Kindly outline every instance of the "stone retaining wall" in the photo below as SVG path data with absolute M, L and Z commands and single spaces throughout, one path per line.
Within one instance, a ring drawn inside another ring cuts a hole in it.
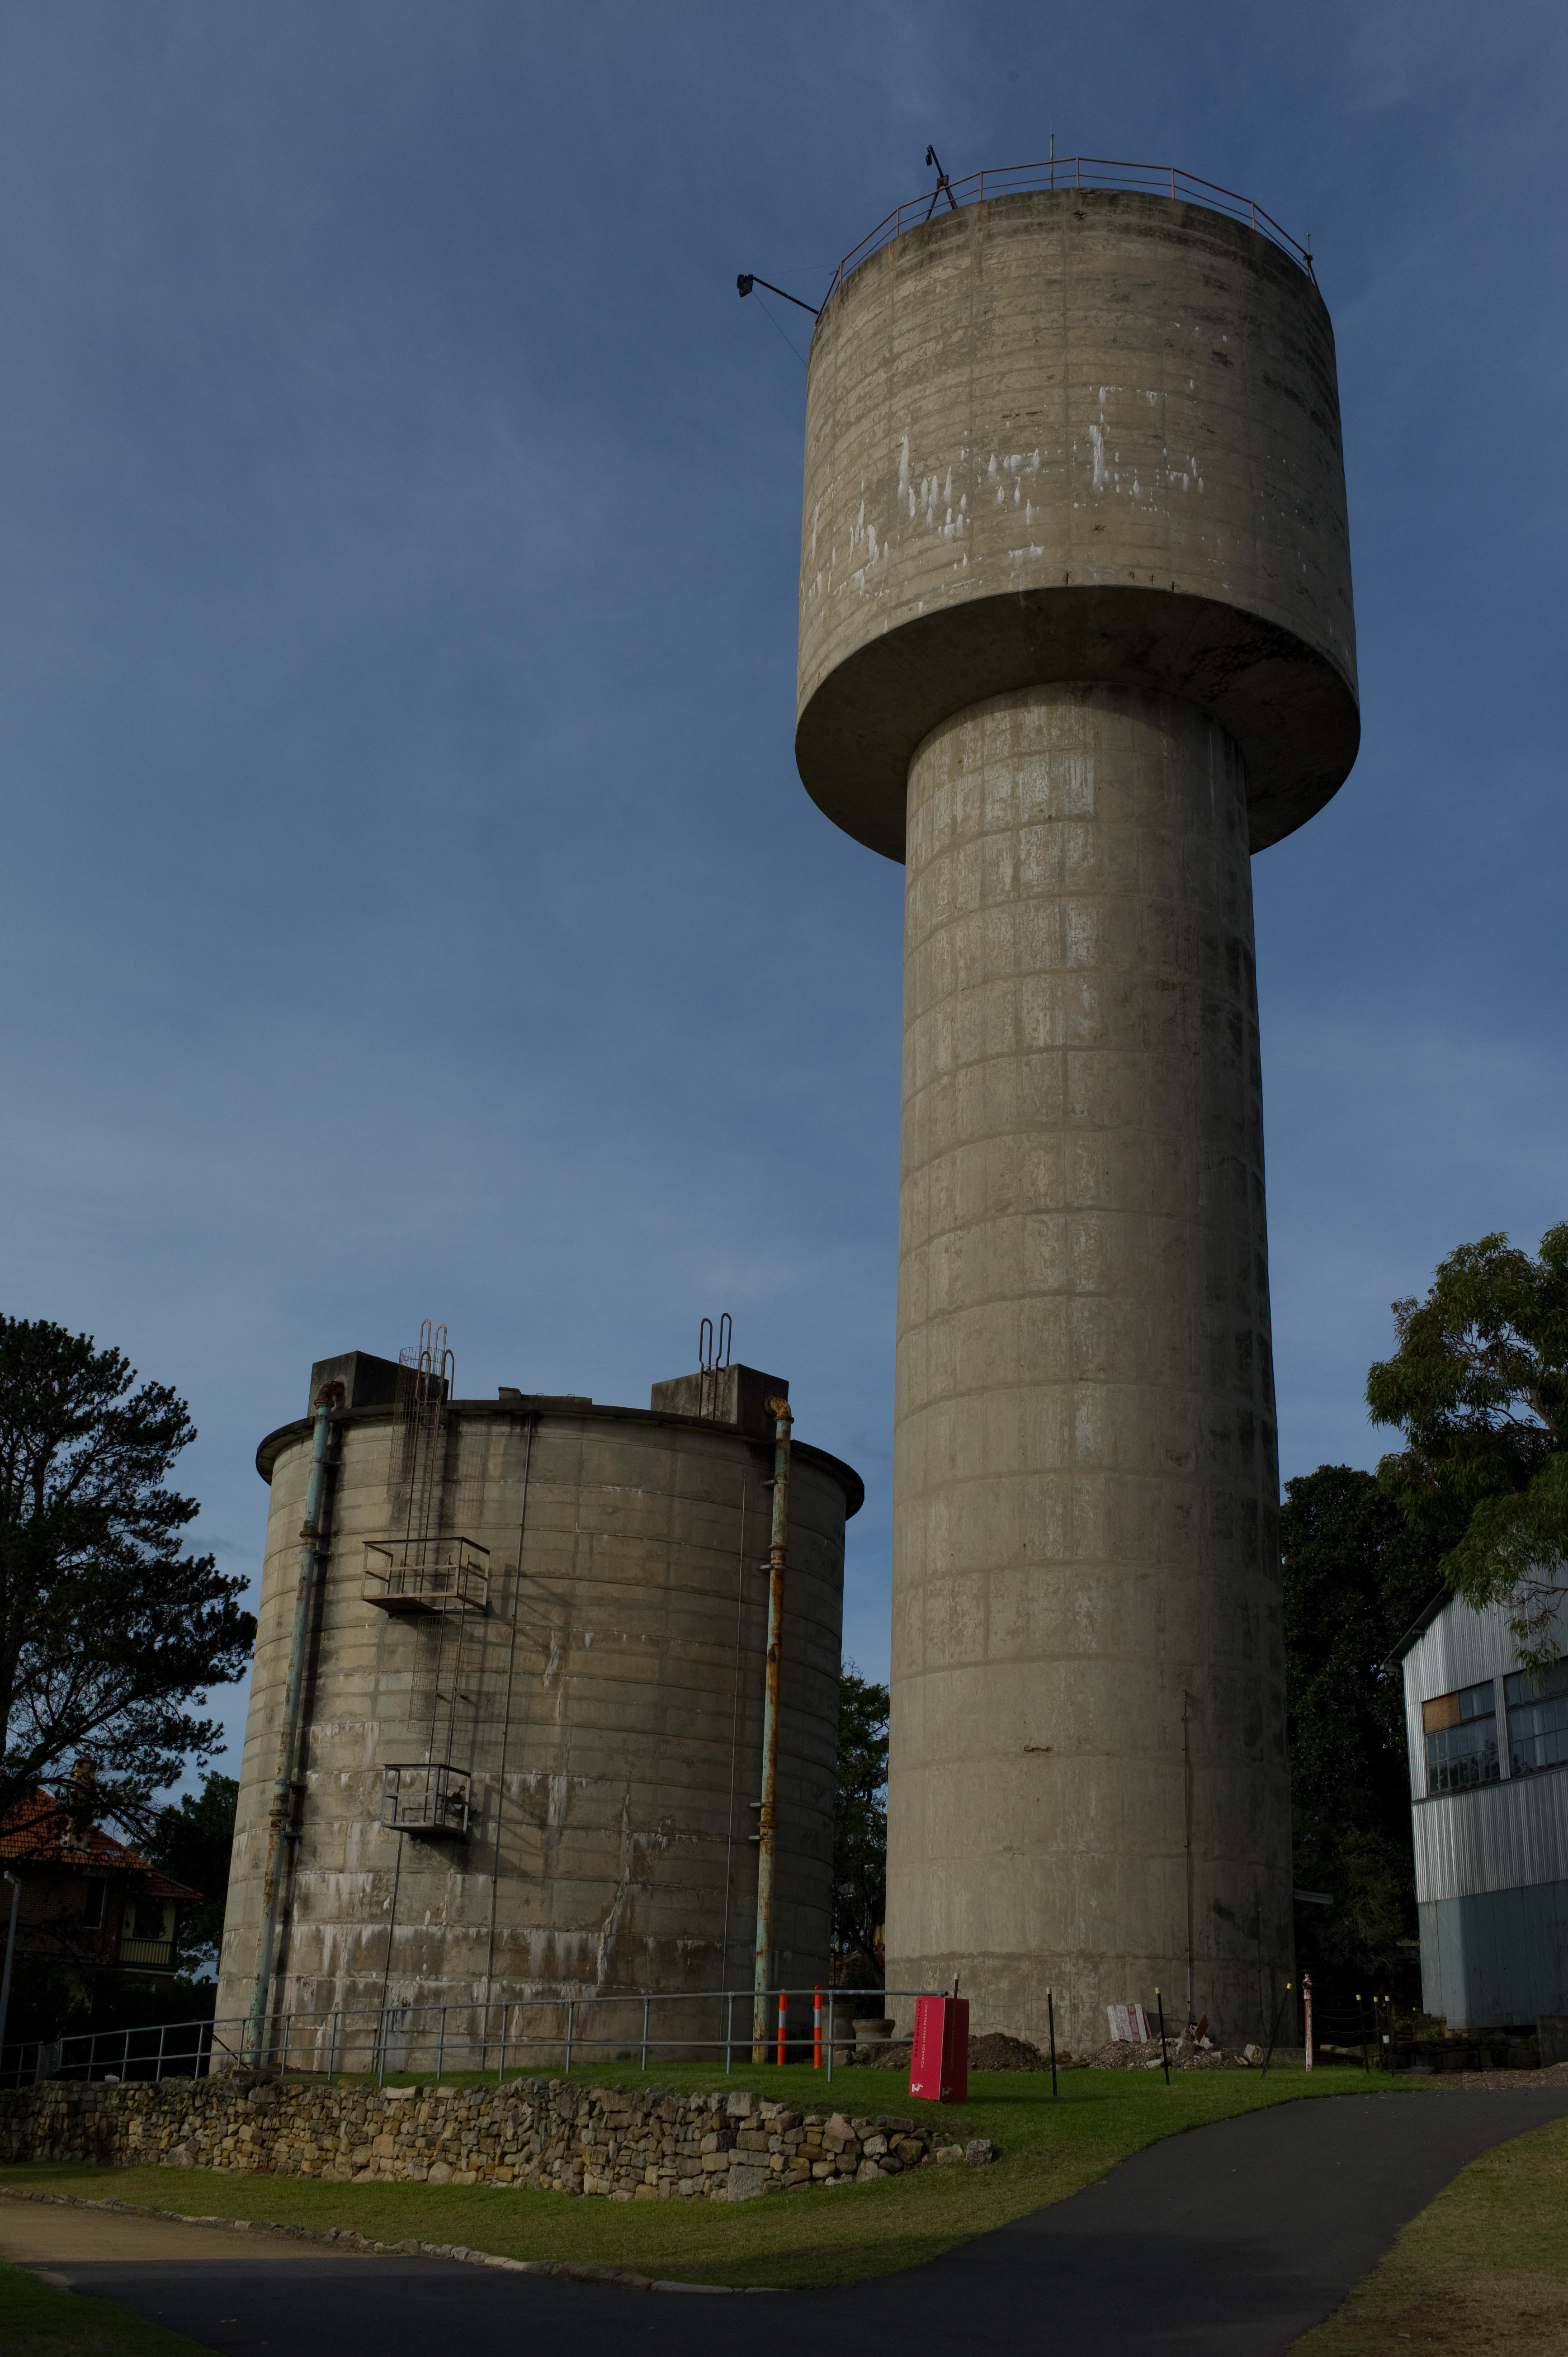
M 934 2161 L 990 2161 L 990 2143 L 946 2144 L 907 2118 L 805 2115 L 750 2093 L 684 2094 L 531 2080 L 479 2088 L 369 2088 L 270 2082 L 170 2080 L 126 2086 L 56 2082 L 0 2095 L 0 2162 L 55 2161 L 183 2167 L 310 2177 L 338 2182 L 413 2181 L 530 2187 L 621 2200 L 679 2198 L 741 2200 L 788 2188 L 867 2181 Z

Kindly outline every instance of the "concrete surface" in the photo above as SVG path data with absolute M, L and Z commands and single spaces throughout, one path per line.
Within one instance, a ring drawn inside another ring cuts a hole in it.
M 1076 679 L 1148 686 L 1184 696 L 1221 721 L 1245 755 L 1254 849 L 1300 825 L 1344 780 L 1359 744 L 1354 628 L 1333 333 L 1321 296 L 1294 260 L 1247 225 L 1185 201 L 1122 191 L 1017 193 L 946 213 L 887 243 L 855 271 L 822 313 L 809 356 L 797 757 L 807 789 L 839 825 L 888 856 L 902 856 L 907 768 L 920 739 L 963 706 L 1028 684 Z
M 221 2225 L 161 2220 L 84 2206 L 55 2205 L 0 2198 L 0 2262 L 31 2267 L 55 2280 L 50 2271 L 63 2265 L 164 2264 L 214 2267 L 231 2266 L 268 2267 L 297 2262 L 325 2263 L 361 2256 L 331 2244 Z
M 286 2347 L 297 2357 L 328 2357 L 369 2344 L 382 2357 L 425 2357 L 455 2332 L 483 2345 L 536 2334 L 595 2351 L 628 2343 L 658 2357 L 725 2357 L 741 2337 L 757 2357 L 793 2357 L 815 2337 L 868 2346 L 906 2342 L 987 2357 L 1048 2349 L 1112 2357 L 1277 2357 L 1334 2309 L 1407 2222 L 1468 2162 L 1494 2145 L 1568 2112 L 1568 2090 L 1539 2094 L 1383 2095 L 1302 2102 L 1168 2139 L 1122 2165 L 1099 2185 L 907 2273 L 838 2291 L 698 2298 L 505 2274 L 441 2260 L 392 2257 L 322 2266 L 286 2243 L 283 2258 L 159 2256 L 50 2260 L 50 2278 L 124 2304 L 231 2357 Z
M 489 1608 L 482 1613 L 388 1614 L 363 1594 L 364 1544 L 406 1527 L 399 1412 L 391 1405 L 343 1410 L 334 1421 L 338 1463 L 306 1700 L 299 1853 L 286 1903 L 276 2009 L 320 2018 L 293 2037 L 296 2063 L 313 2038 L 325 2061 L 333 2009 L 490 2005 L 488 2063 L 496 2064 L 501 2001 L 750 1986 L 756 1884 L 753 1803 L 759 1793 L 772 1445 L 720 1422 L 513 1394 L 499 1402 L 455 1402 L 449 1415 L 436 1526 L 489 1549 Z M 844 1520 L 862 1494 L 852 1470 L 804 1443 L 794 1448 L 782 1679 L 776 1958 L 786 1986 L 826 1978 Z M 264 1859 L 311 1441 L 304 1421 L 272 1435 L 257 1458 L 272 1493 L 218 2009 L 220 2020 L 245 2015 L 254 1980 Z M 425 1759 L 435 1728 L 435 1755 L 473 1774 L 474 1815 L 467 1841 L 398 1835 L 381 1824 L 384 1767 Z M 389 2065 L 421 2067 L 435 2055 L 433 2016 L 394 2013 Z M 638 2041 L 642 2010 L 637 2000 L 576 2021 L 576 2036 Z M 698 2020 L 656 2015 L 652 2035 L 724 2034 L 717 2007 Z M 560 2036 L 560 2007 L 511 2019 L 514 2062 L 521 2034 Z M 371 2035 L 364 2019 L 339 2028 L 338 2067 L 367 2067 L 340 2042 Z M 449 2023 L 449 2039 L 481 2034 L 478 2011 Z
M 822 313 L 811 352 L 800 590 L 798 759 L 809 791 L 850 834 L 907 864 L 904 1103 L 896 1427 L 887 1965 L 890 1986 L 962 1977 L 976 2029 L 1044 2038 L 1048 1988 L 1069 2045 L 1102 2042 L 1106 2003 L 1164 1996 L 1169 2018 L 1207 2015 L 1228 2043 L 1265 2037 L 1294 1953 L 1261 1099 L 1248 855 L 1309 817 L 1344 780 L 1358 745 L 1354 631 L 1332 332 L 1320 296 L 1298 264 L 1247 224 L 1159 196 L 1064 189 L 970 205 L 896 238 L 853 274 Z
M 959 1972 L 977 2024 L 1045 2042 L 1051 1986 L 1058 2037 L 1074 2050 L 1104 2043 L 1107 2004 L 1163 1995 L 1172 2025 L 1187 2019 L 1187 1765 L 1191 1767 L 1193 2006 L 1232 2042 L 1261 2035 L 1292 1964 L 1292 1894 L 1260 1074 L 1243 777 L 1235 746 L 1188 703 L 1126 689 L 1055 687 L 993 701 L 934 732 L 911 770 L 907 897 L 904 1106 L 895 1455 L 895 1588 L 888 1903 L 890 1985 L 944 1986 Z

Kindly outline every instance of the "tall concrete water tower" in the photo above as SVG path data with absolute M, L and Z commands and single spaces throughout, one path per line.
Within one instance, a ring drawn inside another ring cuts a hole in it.
M 1260 1071 L 1249 859 L 1316 813 L 1350 770 L 1359 730 L 1334 338 L 1306 255 L 1244 201 L 1169 174 L 1142 189 L 1079 187 L 1058 158 L 1056 187 L 1018 188 L 1000 175 L 889 221 L 839 273 L 810 351 L 800 605 L 797 761 L 811 795 L 843 829 L 907 867 L 887 1940 L 889 1987 L 963 1980 L 982 2027 L 1043 2035 L 1048 1986 L 1069 2040 L 1104 2040 L 1106 2004 L 1164 1994 L 1168 2018 L 1207 2014 L 1228 2038 L 1257 2034 L 1291 1971 L 1293 1925 Z

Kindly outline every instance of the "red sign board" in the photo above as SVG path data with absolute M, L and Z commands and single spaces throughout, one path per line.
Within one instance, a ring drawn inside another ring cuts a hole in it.
M 923 1996 L 917 1998 L 910 2088 L 911 2095 L 928 2100 L 961 2102 L 967 2099 L 969 2001 L 953 1997 Z

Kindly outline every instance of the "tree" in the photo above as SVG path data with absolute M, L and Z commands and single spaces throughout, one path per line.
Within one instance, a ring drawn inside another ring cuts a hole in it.
M 1552 1626 L 1568 1564 L 1568 1223 L 1548 1231 L 1535 1261 L 1498 1232 L 1460 1248 L 1440 1265 L 1424 1303 L 1406 1299 L 1392 1305 L 1399 1351 L 1369 1371 L 1366 1397 L 1374 1421 L 1402 1429 L 1407 1447 L 1380 1461 L 1379 1478 L 1416 1531 L 1441 1537 L 1440 1578 L 1474 1607 L 1505 1604 L 1522 1664 L 1548 1668 L 1560 1655 Z
M 143 1848 L 147 1858 L 173 1878 L 204 1893 L 202 1905 L 181 1908 L 174 1962 L 186 1974 L 215 1964 L 222 1930 L 239 1789 L 238 1781 L 211 1770 L 204 1775 L 199 1793 L 182 1793 L 177 1803 L 160 1810 Z
M 862 1678 L 852 1663 L 844 1663 L 841 1674 L 833 1857 L 832 1947 L 835 1957 L 847 1962 L 854 1975 L 880 1983 L 883 1966 L 877 1940 L 886 1909 L 887 1765 L 889 1689 Z
M 1332 1910 L 1301 1911 L 1300 1962 L 1316 1972 L 1388 1983 L 1404 1972 L 1402 1947 L 1416 1931 L 1408 1760 L 1401 1674 L 1387 1663 L 1392 1648 L 1438 1587 L 1439 1546 L 1430 1533 L 1416 1532 L 1372 1474 L 1348 1467 L 1327 1466 L 1286 1483 L 1281 1522 L 1283 1615 L 1296 1882 L 1331 1894 Z
M 48 1322 L 0 1318 L 0 1817 L 21 1791 L 50 1783 L 79 1810 L 113 1818 L 138 1839 L 153 1825 L 152 1792 L 173 1782 L 192 1754 L 201 1763 L 221 1747 L 218 1722 L 201 1715 L 207 1685 L 237 1681 L 248 1663 L 256 1623 L 237 1601 L 245 1583 L 220 1573 L 213 1557 L 182 1555 L 177 1534 L 198 1515 L 198 1504 L 164 1485 L 174 1458 L 196 1436 L 186 1405 L 168 1386 L 138 1381 L 124 1355 Z M 80 1757 L 92 1760 L 91 1782 L 66 1781 Z

